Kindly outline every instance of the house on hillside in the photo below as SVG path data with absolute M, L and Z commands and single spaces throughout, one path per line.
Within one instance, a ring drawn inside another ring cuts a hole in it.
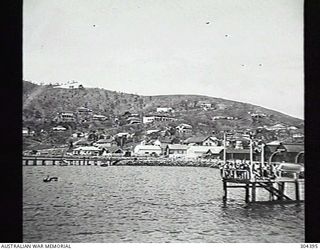
M 207 102 L 201 102 L 200 105 L 201 108 L 206 111 L 207 110 L 211 109 L 212 108 L 212 104 Z
M 302 133 L 294 133 L 293 135 L 292 133 L 292 138 L 297 139 L 304 139 L 304 134 Z
M 219 145 L 219 141 L 216 137 L 212 136 L 194 136 L 189 138 L 188 138 L 182 143 L 189 145 L 193 145 L 210 146 L 217 146 Z
M 281 124 L 277 124 L 266 128 L 267 130 L 272 131 L 276 131 L 287 130 L 287 127 L 285 125 Z
M 63 132 L 67 130 L 68 129 L 62 126 L 56 126 L 58 127 L 53 127 L 52 130 L 56 132 Z
M 190 158 L 194 158 L 203 157 L 208 154 L 210 154 L 214 157 L 212 158 L 220 158 L 221 151 L 225 148 L 221 146 L 200 146 L 196 145 L 194 146 L 188 146 L 186 154 L 186 157 Z
M 162 152 L 162 150 L 160 146 L 152 145 L 136 145 L 134 149 L 134 154 L 138 156 L 159 156 Z
M 97 156 L 101 154 L 102 153 L 102 149 L 99 148 L 94 146 L 80 146 L 82 147 L 78 147 L 74 149 L 73 150 L 73 155 L 88 156 Z
M 192 129 L 193 127 L 191 125 L 183 123 L 184 124 L 181 124 L 176 127 L 176 131 L 181 134 L 185 135 L 189 135 L 192 134 Z
M 171 158 L 184 157 L 186 155 L 188 147 L 187 145 L 177 144 L 168 144 L 165 149 L 165 153 L 164 154 Z
M 127 123 L 128 124 L 141 124 L 141 120 L 137 117 L 130 117 L 126 119 Z
M 27 128 L 23 128 L 22 131 L 22 135 L 25 136 L 29 136 L 29 129 Z
M 62 112 L 58 113 L 58 114 L 54 119 L 55 122 L 75 122 L 76 120 L 75 114 L 73 112 L 69 111 L 66 111 Z
M 173 112 L 173 109 L 170 107 L 158 107 L 156 110 L 156 112 L 161 113 Z
M 104 147 L 102 154 L 102 156 L 106 156 L 119 157 L 124 156 L 125 151 L 124 150 L 117 146 L 113 146 L 105 148 Z
M 91 109 L 84 107 L 79 107 L 77 110 L 77 117 L 79 122 L 84 122 L 89 121 L 91 120 L 93 115 L 93 111 Z
M 164 115 L 149 115 L 147 116 L 143 116 L 143 123 L 146 124 L 156 122 L 168 122 L 177 120 L 175 118 Z
M 105 117 L 107 116 L 101 115 L 96 114 L 92 116 L 92 120 L 95 121 L 105 121 L 109 118 Z
M 29 128 L 25 128 L 25 126 L 22 130 L 22 134 L 24 138 L 25 137 L 34 136 L 35 135 L 35 131 L 34 131 Z

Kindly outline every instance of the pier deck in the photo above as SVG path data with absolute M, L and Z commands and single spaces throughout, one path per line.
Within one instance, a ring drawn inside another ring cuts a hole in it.
M 277 201 L 281 204 L 281 201 L 290 202 L 301 202 L 300 195 L 300 183 L 304 183 L 304 179 L 299 179 L 297 174 L 293 178 L 285 177 L 275 177 L 271 178 L 266 177 L 262 177 L 257 173 L 253 173 L 248 170 L 238 170 L 222 169 L 221 171 L 223 186 L 223 201 L 227 201 L 228 189 L 237 188 L 245 188 L 245 203 L 253 202 L 257 202 L 256 196 L 256 192 L 257 188 L 261 188 L 265 190 L 269 193 L 269 202 Z M 287 183 L 293 183 L 295 186 L 295 198 L 290 197 L 285 194 L 285 187 Z

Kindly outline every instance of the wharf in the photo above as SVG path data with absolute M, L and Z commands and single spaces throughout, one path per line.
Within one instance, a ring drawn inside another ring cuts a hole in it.
M 253 173 L 249 170 L 239 170 L 221 169 L 222 180 L 223 184 L 223 201 L 227 201 L 228 189 L 239 188 L 245 189 L 245 202 L 248 203 L 253 202 L 257 202 L 256 194 L 257 188 L 261 188 L 269 192 L 269 203 L 277 201 L 277 203 L 286 202 L 286 203 L 297 202 L 301 202 L 300 195 L 300 184 L 304 183 L 304 179 L 300 179 L 298 175 L 296 174 L 291 177 L 260 177 L 258 173 Z M 293 183 L 295 187 L 295 197 L 293 198 L 285 194 L 285 188 L 287 183 Z

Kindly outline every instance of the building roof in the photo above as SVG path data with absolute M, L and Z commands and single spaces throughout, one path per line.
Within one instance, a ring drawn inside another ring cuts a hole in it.
M 188 138 L 183 142 L 186 143 L 200 143 L 208 139 L 215 140 L 217 140 L 217 138 L 212 136 L 195 136 Z
M 59 125 L 60 126 L 54 127 L 53 126 L 53 130 L 66 130 L 68 129 L 64 127 Z
M 114 139 L 110 138 L 108 139 L 101 139 L 95 142 L 95 143 L 100 144 L 106 143 L 110 143 L 114 141 Z
M 108 118 L 106 116 L 102 115 L 101 115 L 95 114 L 97 115 L 93 115 L 93 117 L 100 118 Z
M 187 145 L 175 144 L 168 144 L 167 147 L 172 150 L 187 150 L 188 146 Z
M 85 111 L 92 112 L 92 110 L 84 107 L 80 107 L 76 110 L 81 111 Z
M 147 130 L 146 133 L 148 136 L 150 134 L 159 132 L 161 130 L 155 129 L 151 130 Z
M 287 152 L 292 153 L 304 151 L 304 144 L 283 144 L 279 146 L 280 147 L 278 148 L 283 147 L 285 148 Z
M 119 152 L 123 152 L 123 151 L 120 147 L 116 146 L 112 146 L 105 149 L 110 153 L 115 153 L 121 151 Z
M 278 146 L 282 143 L 279 141 L 273 141 L 268 143 L 265 145 L 270 146 L 274 145 Z
M 179 125 L 175 128 L 183 127 L 186 128 L 190 128 L 191 130 L 192 126 L 188 124 L 183 123 Z
M 187 150 L 193 151 L 195 153 L 206 153 L 210 150 L 212 154 L 218 154 L 225 148 L 221 146 L 191 146 L 187 148 L 189 149 Z
M 135 150 L 161 150 L 161 147 L 156 145 L 137 145 L 135 148 Z
M 73 143 L 73 145 L 89 145 L 92 143 L 90 142 L 85 139 L 81 139 Z
M 91 151 L 99 151 L 103 150 L 99 148 L 94 146 L 83 146 L 73 149 L 76 151 L 80 150 Z

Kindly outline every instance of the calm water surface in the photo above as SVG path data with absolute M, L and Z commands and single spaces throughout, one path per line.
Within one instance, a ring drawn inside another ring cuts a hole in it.
M 24 242 L 304 242 L 304 204 L 268 205 L 245 205 L 244 200 L 244 189 L 239 189 L 230 190 L 228 204 L 222 204 L 222 185 L 219 174 L 219 170 L 210 168 L 180 167 L 118 166 L 105 167 L 93 166 L 25 166 L 23 170 L 24 174 L 23 210 L 24 222 Z M 59 181 L 55 182 L 45 183 L 41 180 L 48 174 L 59 177 Z M 268 198 L 265 192 L 259 189 L 258 196 L 259 200 Z M 292 196 L 293 187 L 288 187 L 288 194 Z

